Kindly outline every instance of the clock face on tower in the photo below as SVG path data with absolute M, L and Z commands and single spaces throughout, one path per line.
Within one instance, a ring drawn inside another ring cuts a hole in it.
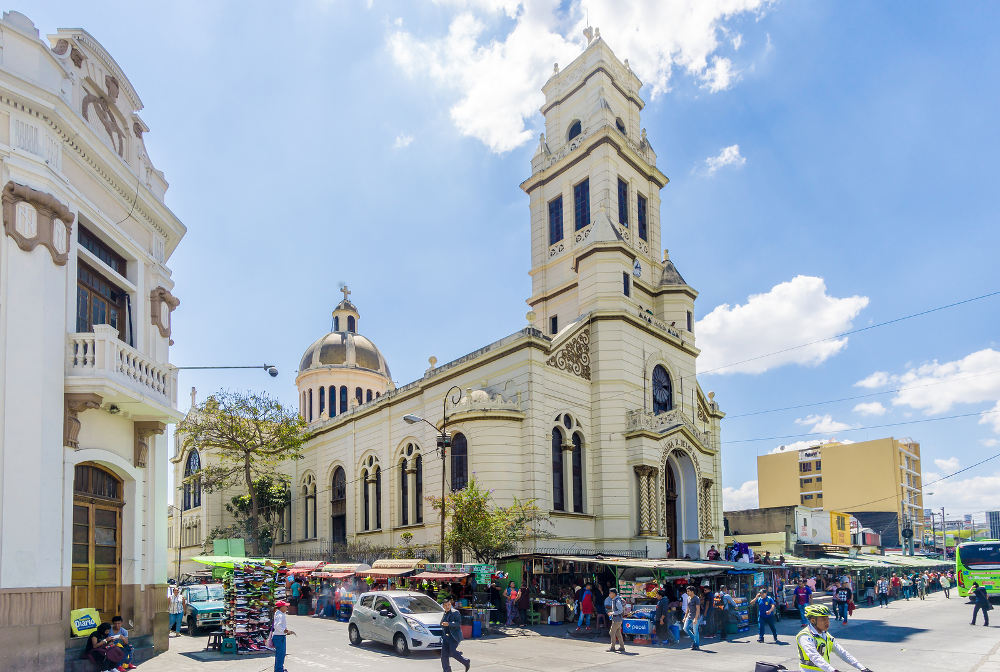
M 638 259 L 634 260 L 633 273 L 636 278 L 641 277 L 642 269 L 641 265 Z

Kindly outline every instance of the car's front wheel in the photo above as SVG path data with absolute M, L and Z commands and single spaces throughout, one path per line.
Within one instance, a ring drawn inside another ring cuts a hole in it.
M 188 628 L 188 632 L 189 636 L 194 636 L 198 634 L 199 630 L 196 623 L 196 618 L 193 616 L 189 616 L 187 620 Z
M 406 637 L 401 633 L 397 633 L 394 638 L 394 648 L 397 654 L 401 656 L 409 656 L 410 652 Z
M 362 642 L 359 629 L 357 625 L 353 623 L 349 625 L 349 641 L 352 646 L 359 646 Z

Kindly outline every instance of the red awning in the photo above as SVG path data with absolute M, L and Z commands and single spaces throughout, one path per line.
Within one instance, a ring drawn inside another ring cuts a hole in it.
M 378 578 L 390 578 L 403 576 L 408 574 L 414 570 L 411 568 L 385 568 L 383 569 L 372 569 L 360 571 L 356 573 L 356 576 L 363 578 L 367 577 Z
M 437 581 L 455 581 L 469 576 L 469 573 L 455 573 L 439 572 L 425 571 L 410 578 Z
M 343 579 L 348 578 L 354 575 L 354 572 L 316 572 L 311 575 L 318 578 L 327 579 Z

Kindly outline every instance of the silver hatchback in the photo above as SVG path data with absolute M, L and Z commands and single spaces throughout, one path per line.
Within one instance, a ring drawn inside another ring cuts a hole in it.
M 443 607 L 423 593 L 407 591 L 380 591 L 364 593 L 356 599 L 348 628 L 350 644 L 356 646 L 366 639 L 392 645 L 397 653 L 404 656 L 409 654 L 411 650 L 439 650 L 441 646 Z

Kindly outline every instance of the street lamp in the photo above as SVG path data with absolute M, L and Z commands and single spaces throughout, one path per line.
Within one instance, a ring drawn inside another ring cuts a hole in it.
M 180 579 L 181 557 L 182 550 L 181 545 L 181 528 L 183 517 L 183 509 L 172 504 L 168 504 L 168 509 L 173 509 L 178 514 L 177 525 L 177 543 L 178 549 L 177 556 L 176 585 L 180 586 Z
M 279 372 L 277 368 L 273 365 L 264 364 L 263 366 L 258 365 L 250 366 L 192 366 L 174 367 L 178 370 L 196 370 L 219 369 L 263 369 L 272 377 L 277 377 Z
M 437 441 L 437 451 L 442 461 L 442 472 L 440 526 L 440 546 L 439 553 L 440 561 L 444 563 L 445 543 L 445 506 L 446 484 L 446 463 L 447 449 L 450 445 L 450 437 L 447 433 L 448 416 L 447 411 L 447 404 L 450 398 L 453 406 L 461 402 L 462 388 L 455 384 L 445 394 L 442 401 L 442 424 Z M 437 428 L 434 424 L 422 417 L 414 414 L 407 414 L 402 418 L 408 424 L 423 422 L 429 425 L 437 432 Z

